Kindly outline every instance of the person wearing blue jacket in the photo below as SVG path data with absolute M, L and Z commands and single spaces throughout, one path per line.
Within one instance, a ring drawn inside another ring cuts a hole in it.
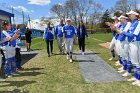
M 67 19 L 66 22 L 67 23 L 66 26 L 63 27 L 63 36 L 65 43 L 65 45 L 67 53 L 67 59 L 71 58 L 70 59 L 70 63 L 74 62 L 72 60 L 72 54 L 73 50 L 72 52 L 73 46 L 73 42 L 75 37 L 76 39 L 76 35 L 75 31 L 76 33 L 74 26 L 71 25 L 71 20 L 69 19 Z
M 52 55 L 53 53 L 53 47 L 54 33 L 54 28 L 50 26 L 50 21 L 47 25 L 47 28 L 45 28 L 44 35 L 43 34 L 43 39 L 47 40 L 46 41 L 47 49 L 48 57 L 50 57 L 50 51 Z
M 78 28 L 77 29 L 77 34 L 79 47 L 80 51 L 82 54 L 83 56 L 85 52 L 85 35 L 88 39 L 88 36 L 86 28 L 82 20 L 79 24 Z M 82 51 L 81 52 L 81 50 L 82 50 Z
M 127 13 L 127 14 L 131 20 L 132 22 L 130 27 L 128 31 L 126 32 L 122 31 L 118 31 L 118 33 L 122 34 L 128 37 L 129 47 L 130 45 L 129 50 L 129 52 L 130 58 L 134 68 L 134 77 L 128 80 L 131 81 L 135 81 L 131 84 L 140 86 L 140 21 L 139 23 L 138 18 L 139 14 L 136 12 L 131 10 L 131 11 Z
M 17 29 L 15 33 L 14 34 L 11 30 L 11 24 L 9 22 L 5 21 L 2 23 L 2 30 L 3 30 L 1 34 L 2 44 L 3 47 L 5 51 L 6 62 L 5 63 L 5 75 L 8 77 L 10 77 L 15 74 L 15 64 L 14 66 L 15 58 L 15 53 L 16 39 L 18 36 L 20 31 L 18 30 Z
M 63 36 L 63 26 L 64 28 L 63 20 L 60 20 L 60 24 L 56 27 L 56 31 L 57 41 L 58 47 L 60 51 L 60 54 L 64 54 L 64 49 Z

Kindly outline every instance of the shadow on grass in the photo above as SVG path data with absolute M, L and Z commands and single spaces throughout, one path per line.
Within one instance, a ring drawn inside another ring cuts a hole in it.
M 96 62 L 92 60 L 73 60 L 73 62 L 86 62 L 84 63 L 89 62 Z
M 0 87 L 6 87 L 13 86 L 20 87 L 30 84 L 36 83 L 36 81 L 30 81 L 25 80 L 21 81 L 6 81 L 4 82 L 9 84 L 5 85 L 0 85 Z
M 45 68 L 27 68 L 23 70 L 26 71 L 32 71 L 41 70 Z
M 30 60 L 35 57 L 38 53 L 31 53 L 29 54 L 22 54 L 22 58 L 21 56 L 22 60 L 22 61 L 21 65 L 23 65 Z
M 13 76 L 16 77 L 18 77 L 29 76 L 27 77 L 32 76 L 36 76 L 41 74 L 45 74 L 46 73 L 37 72 L 34 71 L 30 72 L 23 72 L 18 75 Z
M 15 90 L 9 91 L 0 91 L 0 93 L 21 93 L 21 91 L 22 90 L 16 89 Z M 22 93 L 29 93 L 29 91 L 27 90 L 23 92 Z
M 85 53 L 84 55 L 94 55 L 99 54 L 101 53 Z M 83 55 L 81 53 L 73 53 L 73 55 Z

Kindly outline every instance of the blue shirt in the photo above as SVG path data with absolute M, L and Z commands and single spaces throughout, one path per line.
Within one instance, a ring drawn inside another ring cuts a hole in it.
M 75 33 L 75 28 L 71 25 L 69 26 L 67 25 L 63 27 L 63 29 L 64 33 L 63 31 L 65 38 L 73 38 L 73 37 Z
M 137 19 L 133 20 L 133 21 L 130 28 L 127 32 L 125 32 L 121 33 L 127 36 L 128 36 L 128 42 L 139 41 L 140 41 L 140 30 L 139 32 L 140 29 L 138 29 L 140 25 L 139 21 Z M 138 27 L 138 25 L 139 25 L 139 26 Z
M 63 28 L 64 24 L 60 25 L 59 24 L 56 28 L 56 35 L 59 37 L 63 37 Z
M 9 44 L 8 43 L 10 44 L 9 45 L 16 46 L 16 39 L 13 40 L 9 42 L 10 41 L 8 41 L 3 43 L 2 45 L 5 46 Z M 12 31 L 10 30 L 6 32 L 11 36 L 12 38 L 13 36 L 15 33 Z M 5 34 L 4 34 L 2 31 L 1 36 L 2 41 L 4 38 L 7 38 Z
M 120 35 L 115 32 L 113 34 L 113 35 L 115 38 L 117 40 L 119 36 Z
M 119 33 L 118 40 L 123 41 L 127 38 L 126 37 L 125 35 L 120 35 Z M 120 25 L 119 29 L 122 31 L 124 30 L 127 24 L 128 23 Z
M 54 39 L 54 28 L 53 27 L 50 27 L 50 28 L 45 28 L 45 31 L 44 31 L 44 37 L 46 40 L 53 40 Z M 50 29 L 48 30 L 48 29 Z M 50 31 L 49 31 L 50 30 Z

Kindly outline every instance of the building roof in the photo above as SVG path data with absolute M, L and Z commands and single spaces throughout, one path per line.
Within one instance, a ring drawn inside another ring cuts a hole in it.
M 4 15 L 10 17 L 14 17 L 14 14 L 7 12 L 3 10 L 0 10 L 0 15 Z

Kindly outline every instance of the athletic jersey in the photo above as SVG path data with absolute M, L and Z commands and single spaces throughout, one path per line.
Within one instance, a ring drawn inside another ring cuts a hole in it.
M 63 31 L 65 38 L 73 38 L 74 34 L 75 34 L 75 30 L 74 26 L 70 25 L 70 26 L 67 25 L 63 27 Z
M 119 29 L 122 31 L 123 31 L 127 32 L 129 29 L 131 25 L 131 23 L 129 22 L 126 23 L 121 25 Z M 118 40 L 122 41 L 126 40 L 126 35 L 119 35 Z
M 63 37 L 63 28 L 64 24 L 60 25 L 59 24 L 56 28 L 56 35 L 59 37 Z
M 44 38 L 47 40 L 53 40 L 54 38 L 54 28 L 52 27 L 48 28 L 45 28 L 43 39 Z M 49 32 L 49 30 L 50 30 L 50 31 Z
M 4 38 L 9 38 L 7 37 L 11 38 L 14 34 L 11 30 L 7 31 L 2 31 L 1 36 L 2 41 Z M 9 41 L 3 43 L 2 46 L 7 46 L 7 45 L 15 47 L 16 45 L 16 39 L 14 40 L 9 42 Z
M 128 36 L 128 40 L 129 42 L 140 41 L 140 23 L 136 18 L 132 23 L 128 31 L 126 32 L 121 33 L 125 35 Z

